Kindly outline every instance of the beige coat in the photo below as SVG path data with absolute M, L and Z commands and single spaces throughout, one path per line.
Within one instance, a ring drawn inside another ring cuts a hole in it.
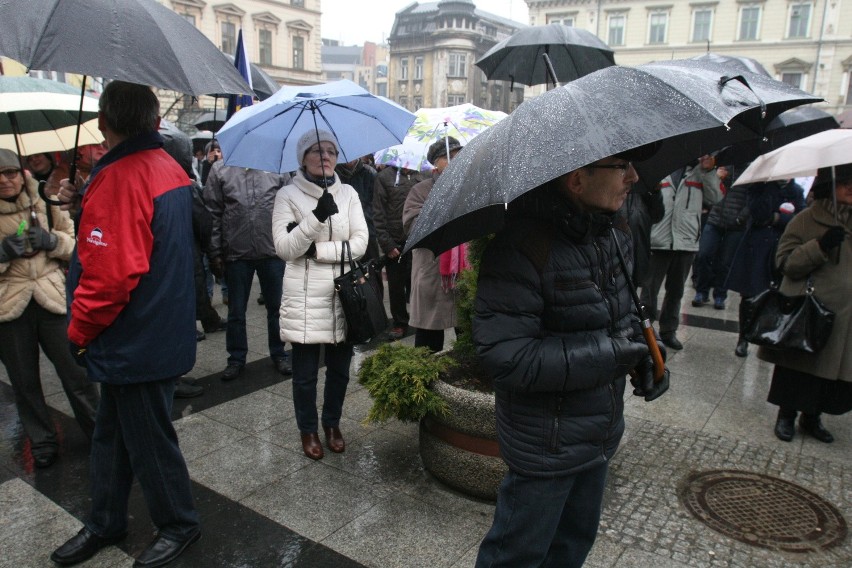
M 356 260 L 364 255 L 368 240 L 368 229 L 358 195 L 353 187 L 340 182 L 336 174 L 334 183 L 328 189 L 340 211 L 321 223 L 313 213 L 323 189 L 307 180 L 299 170 L 290 183 L 277 192 L 272 217 L 272 237 L 277 255 L 286 262 L 279 323 L 282 340 L 303 344 L 333 344 L 345 341 L 346 325 L 342 307 L 334 287 L 334 278 L 341 275 L 341 254 L 343 241 L 349 240 L 352 255 Z M 316 245 L 316 256 L 310 259 L 304 255 L 312 242 Z M 287 232 L 287 226 L 293 222 L 299 224 L 291 231 Z
M 440 271 L 439 259 L 428 249 L 414 248 L 412 254 L 410 309 L 409 325 L 416 328 L 430 330 L 444 330 L 456 326 L 456 289 L 444 291 Z M 403 228 L 407 236 L 419 214 L 435 182 L 435 176 L 420 182 L 413 186 L 408 195 L 403 210 Z
M 31 299 L 50 312 L 60 314 L 66 314 L 65 275 L 60 260 L 67 261 L 75 245 L 73 224 L 67 213 L 52 206 L 53 231 L 58 237 L 57 248 L 48 252 L 40 251 L 33 257 L 15 259 L 7 263 L 0 263 L 0 322 L 12 321 L 21 316 Z M 47 228 L 46 204 L 38 197 L 37 182 L 28 175 L 26 184 L 15 202 L 0 200 L 0 239 L 15 234 L 22 220 L 26 220 L 28 227 L 32 225 L 31 211 L 35 211 L 39 226 Z
M 836 313 L 832 332 L 827 345 L 816 354 L 761 348 L 758 353 L 759 358 L 782 366 L 832 380 L 852 381 L 852 207 L 839 205 L 839 221 L 846 229 L 846 238 L 839 248 L 826 255 L 820 248 L 817 240 L 834 222 L 833 206 L 830 199 L 822 199 L 814 202 L 812 206 L 798 214 L 788 225 L 778 244 L 776 263 L 782 267 L 784 275 L 780 289 L 782 293 L 789 295 L 800 295 L 805 293 L 808 274 L 812 274 L 815 295 L 825 306 Z

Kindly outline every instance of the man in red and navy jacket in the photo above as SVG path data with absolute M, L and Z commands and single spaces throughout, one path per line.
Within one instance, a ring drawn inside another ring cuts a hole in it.
M 200 523 L 190 490 L 190 479 L 171 420 L 174 380 L 194 367 L 196 346 L 190 178 L 162 148 L 163 140 L 157 132 L 159 102 L 149 87 L 116 81 L 108 84 L 99 101 L 99 124 L 110 150 L 97 164 L 83 190 L 78 217 L 77 247 L 71 261 L 67 285 L 69 323 L 68 335 L 75 358 L 87 368 L 89 379 L 101 383 L 102 398 L 97 415 L 90 462 L 92 509 L 81 531 L 52 554 L 52 559 L 63 566 L 81 562 L 127 535 L 127 496 L 135 476 L 140 481 L 152 521 L 158 528 L 158 536 L 138 558 L 135 566 L 160 566 L 172 560 L 200 537 Z M 77 190 L 64 179 L 59 199 L 78 201 Z

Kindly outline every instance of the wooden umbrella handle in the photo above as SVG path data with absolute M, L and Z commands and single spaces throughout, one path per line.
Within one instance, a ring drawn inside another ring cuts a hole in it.
M 648 320 L 643 320 L 643 333 L 645 341 L 648 346 L 654 365 L 654 381 L 659 382 L 662 380 L 665 369 L 665 363 L 654 332 L 653 328 Z

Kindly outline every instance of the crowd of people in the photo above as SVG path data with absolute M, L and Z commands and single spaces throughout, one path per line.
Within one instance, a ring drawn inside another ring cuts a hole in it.
M 225 331 L 227 358 L 220 379 L 233 382 L 244 375 L 248 349 L 245 313 L 256 274 L 265 306 L 269 357 L 277 373 L 291 377 L 296 422 L 304 454 L 313 461 L 347 449 L 340 427 L 354 347 L 346 339 L 346 320 L 334 286 L 344 254 L 373 261 L 385 270 L 391 317 L 387 339 L 398 340 L 414 330 L 414 344 L 438 353 L 445 347 L 445 331 L 456 326 L 456 280 L 468 263 L 465 244 L 437 255 L 423 248 L 404 253 L 407 237 L 439 176 L 464 148 L 454 137 L 440 138 L 427 148 L 432 174 L 372 164 L 369 156 L 338 164 L 341 148 L 333 133 L 321 128 L 303 134 L 294 146 L 299 169 L 286 175 L 226 165 L 215 139 L 193 160 L 190 144 L 160 125 L 158 99 L 147 87 L 113 81 L 100 96 L 99 127 L 107 140 L 102 151 L 93 150 L 76 180 L 62 179 L 62 164 L 50 153 L 25 157 L 0 149 L 0 357 L 9 376 L 34 467 L 49 468 L 59 456 L 57 435 L 41 390 L 39 348 L 53 363 L 79 425 L 90 441 L 91 510 L 81 531 L 52 554 L 54 563 L 74 565 L 127 536 L 127 495 L 136 477 L 158 535 L 137 559 L 135 566 L 164 566 L 200 538 L 201 528 L 188 473 L 170 417 L 174 396 L 201 396 L 202 388 L 180 379 L 194 367 L 197 341 L 206 333 Z M 630 194 L 639 177 L 633 164 L 652 157 L 657 147 L 643 147 L 600 159 L 551 180 L 508 205 L 505 224 L 483 253 L 473 319 L 473 340 L 483 368 L 494 378 L 500 450 L 510 469 L 500 487 L 494 521 L 479 550 L 477 566 L 537 566 L 554 560 L 581 566 L 596 536 L 609 459 L 620 443 L 628 372 L 633 394 L 652 402 L 669 388 L 667 370 L 660 379 L 634 301 L 633 279 L 658 327 L 662 351 L 684 349 L 677 336 L 685 284 L 692 270 L 696 292 L 692 306 L 724 309 L 729 289 L 748 299 L 773 285 L 792 295 L 812 286 L 837 319 L 827 346 L 815 355 L 760 348 L 757 357 L 775 364 L 768 400 L 779 407 L 775 433 L 780 440 L 792 440 L 798 413 L 800 430 L 823 442 L 834 440 L 819 418 L 852 410 L 852 283 L 852 164 L 819 172 L 807 207 L 804 190 L 793 181 L 737 186 L 725 184 L 727 172 L 708 154 L 671 173 L 656 187 Z M 223 319 L 212 305 L 208 271 L 221 282 L 228 317 Z M 65 205 L 47 205 L 36 190 L 40 181 Z M 326 372 L 321 410 L 316 407 L 320 367 Z M 748 356 L 748 344 L 741 334 L 734 348 L 736 356 Z M 666 291 L 659 310 L 656 301 L 664 282 Z

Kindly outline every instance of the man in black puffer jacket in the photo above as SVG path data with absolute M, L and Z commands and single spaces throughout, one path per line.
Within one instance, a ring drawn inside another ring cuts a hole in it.
M 499 489 L 494 521 L 479 550 L 476 567 L 582 566 L 597 533 L 608 462 L 615 452 L 624 430 L 623 401 L 626 374 L 635 369 L 634 393 L 652 401 L 667 389 L 668 380 L 653 384 L 653 364 L 639 328 L 639 320 L 616 249 L 620 243 L 628 270 L 632 269 L 632 243 L 626 219 L 616 214 L 638 176 L 628 159 L 647 157 L 647 151 L 636 151 L 606 158 L 564 175 L 510 203 L 505 229 L 489 244 L 481 261 L 472 335 L 483 367 L 493 378 L 495 383 L 499 447 L 510 469 Z

